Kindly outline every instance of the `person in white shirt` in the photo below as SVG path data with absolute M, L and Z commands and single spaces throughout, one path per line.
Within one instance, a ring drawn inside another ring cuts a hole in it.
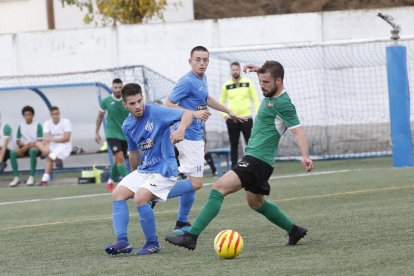
M 24 121 L 18 126 L 16 138 L 16 142 L 17 146 L 16 149 L 10 152 L 10 162 L 12 166 L 14 179 L 9 183 L 9 187 L 14 187 L 21 183 L 19 175 L 18 165 L 17 158 L 26 156 L 30 157 L 30 175 L 26 182 L 26 185 L 30 186 L 34 185 L 35 181 L 34 177 L 35 177 L 37 162 L 37 157 L 40 153 L 39 149 L 35 145 L 37 141 L 41 141 L 43 138 L 43 132 L 41 124 L 33 120 L 35 113 L 33 107 L 29 106 L 25 106 L 22 110 L 22 116 L 24 117 Z
M 45 187 L 50 179 L 50 175 L 53 169 L 53 162 L 59 163 L 70 155 L 72 149 L 71 136 L 72 129 L 71 124 L 69 120 L 65 118 L 61 118 L 59 108 L 54 106 L 50 109 L 51 119 L 45 122 L 43 126 L 43 131 L 44 135 L 43 140 L 36 143 L 36 145 L 40 150 L 43 157 L 46 157 L 45 171 L 42 177 L 40 185 Z

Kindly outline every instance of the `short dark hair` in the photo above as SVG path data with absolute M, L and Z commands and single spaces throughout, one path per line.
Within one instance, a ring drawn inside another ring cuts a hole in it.
M 230 66 L 230 67 L 234 66 L 238 66 L 240 69 L 240 63 L 236 61 L 235 61 L 231 63 Z
M 59 108 L 57 106 L 53 106 L 48 110 L 51 112 L 55 111 L 59 111 Z
M 190 56 L 192 57 L 194 52 L 196 51 L 200 51 L 209 53 L 209 51 L 203 46 L 198 46 L 194 47 L 191 51 Z
M 125 85 L 124 85 L 121 91 L 124 102 L 128 96 L 133 96 L 139 94 L 143 95 L 142 94 L 142 90 L 140 85 L 136 83 L 129 83 Z
M 112 84 L 122 84 L 123 83 L 121 79 L 119 78 L 115 78 L 114 80 L 113 78 Z
M 31 112 L 33 116 L 35 113 L 35 112 L 32 106 L 24 106 L 22 109 L 22 114 L 23 116 L 25 112 Z
M 270 60 L 271 61 L 266 61 L 258 71 L 258 73 L 263 74 L 268 72 L 271 74 L 272 78 L 276 78 L 280 77 L 283 81 L 284 75 L 284 69 L 282 65 L 279 62 Z

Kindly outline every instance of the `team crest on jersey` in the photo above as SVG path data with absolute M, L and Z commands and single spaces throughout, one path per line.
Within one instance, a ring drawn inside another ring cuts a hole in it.
M 269 101 L 267 104 L 268 107 L 272 107 L 274 104 L 274 103 Z
M 140 147 L 142 151 L 149 150 L 153 147 L 156 141 L 151 139 L 152 138 L 147 138 L 144 143 L 140 144 Z
M 149 132 L 151 132 L 153 128 L 153 122 L 147 121 L 146 125 L 145 126 L 145 130 Z

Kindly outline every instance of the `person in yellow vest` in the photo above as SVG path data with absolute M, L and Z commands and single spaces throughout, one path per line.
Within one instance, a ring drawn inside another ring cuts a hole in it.
M 229 118 L 227 114 L 223 114 L 224 118 L 225 118 L 229 136 L 231 149 L 231 159 L 232 167 L 236 166 L 238 162 L 238 148 L 240 135 L 240 131 L 242 133 L 246 144 L 246 146 L 250 137 L 253 124 L 253 104 L 255 112 L 257 112 L 259 105 L 259 101 L 256 89 L 252 81 L 242 76 L 239 62 L 236 61 L 231 63 L 230 67 L 231 71 L 232 79 L 228 80 L 222 87 L 220 101 L 225 106 L 227 101 L 227 107 L 231 110 L 238 116 L 247 119 L 246 121 L 242 122 L 235 121 Z

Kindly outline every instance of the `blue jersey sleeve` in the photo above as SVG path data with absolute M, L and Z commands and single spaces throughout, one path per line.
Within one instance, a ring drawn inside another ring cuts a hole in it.
M 171 102 L 176 103 L 180 102 L 183 98 L 188 96 L 190 92 L 189 82 L 186 77 L 184 77 L 180 79 L 172 91 L 168 98 Z
M 167 106 L 153 105 L 154 110 L 158 120 L 164 124 L 171 126 L 180 120 L 184 111 L 183 109 L 166 107 Z
M 128 151 L 131 151 L 138 150 L 138 145 L 134 142 L 133 138 L 129 135 L 127 124 L 128 117 L 124 122 L 123 127 L 122 125 L 122 130 L 125 137 L 127 141 L 128 147 Z

